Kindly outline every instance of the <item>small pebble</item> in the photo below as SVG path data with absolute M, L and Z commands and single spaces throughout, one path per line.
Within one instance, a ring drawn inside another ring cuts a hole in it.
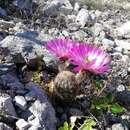
M 14 101 L 15 101 L 15 105 L 19 107 L 20 109 L 25 110 L 27 106 L 27 103 L 24 97 L 22 96 L 15 96 Z
M 19 119 L 16 123 L 16 127 L 17 126 L 19 130 L 27 130 L 31 125 L 23 119 Z
M 125 86 L 124 85 L 120 85 L 117 87 L 117 91 L 120 92 L 124 91 L 125 90 Z

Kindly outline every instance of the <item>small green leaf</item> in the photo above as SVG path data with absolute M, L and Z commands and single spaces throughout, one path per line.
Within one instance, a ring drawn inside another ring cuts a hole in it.
M 109 103 L 111 103 L 113 100 L 113 94 L 109 94 L 105 97 L 107 101 Z
M 101 89 L 102 85 L 102 82 L 97 80 L 93 80 L 93 82 L 95 86 L 97 89 Z
M 83 122 L 85 123 L 78 129 L 81 130 L 92 130 L 92 126 L 95 126 L 96 124 L 96 122 L 92 119 L 87 119 Z
M 58 130 L 69 130 L 69 123 L 68 125 L 67 121 L 65 121 L 62 127 L 58 128 Z
M 112 104 L 110 108 L 110 111 L 113 113 L 122 113 L 124 110 L 124 108 L 117 103 L 113 104 Z
M 96 109 L 106 109 L 108 107 L 108 103 L 106 102 L 104 98 L 100 98 L 99 100 L 95 100 L 92 102 L 92 106 L 94 109 L 94 105 Z

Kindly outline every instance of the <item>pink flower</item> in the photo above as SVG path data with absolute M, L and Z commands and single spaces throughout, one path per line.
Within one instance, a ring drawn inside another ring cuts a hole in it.
M 73 46 L 74 42 L 72 40 L 63 38 L 64 39 L 55 39 L 48 42 L 46 46 L 46 49 L 49 51 L 53 54 L 60 59 L 68 59 L 68 55 L 70 50 Z
M 106 53 L 102 50 L 90 44 L 78 44 L 74 46 L 71 50 L 69 54 L 70 63 L 71 61 L 74 65 L 78 65 L 77 66 L 74 70 L 80 72 L 78 71 L 87 70 L 96 74 L 107 72 L 110 70 L 109 64 L 110 62 L 110 57 L 108 57 Z

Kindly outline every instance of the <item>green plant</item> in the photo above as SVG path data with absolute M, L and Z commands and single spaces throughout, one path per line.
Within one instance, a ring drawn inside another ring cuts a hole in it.
M 72 130 L 76 128 L 76 129 L 81 130 L 92 130 L 92 127 L 96 125 L 96 122 L 93 118 L 85 116 L 80 116 L 82 117 L 77 117 L 77 119 L 84 120 L 83 124 L 81 124 L 77 122 L 76 123 L 76 119 L 75 122 L 71 123 L 73 122 L 68 123 L 66 120 L 63 125 L 64 126 L 59 127 L 58 130 Z M 78 125 L 80 126 L 77 126 Z
M 96 125 L 96 123 L 93 119 L 89 118 L 86 118 L 86 119 L 79 129 L 80 130 L 92 130 L 92 127 Z
M 58 127 L 58 130 L 72 130 L 70 126 L 66 120 L 63 125 L 63 127 L 62 125 L 59 129 Z
M 109 111 L 113 113 L 114 114 L 122 113 L 124 110 L 124 109 L 121 105 L 116 102 L 113 101 L 113 95 L 111 94 L 108 95 L 97 99 L 94 99 L 92 100 L 91 109 L 102 110 Z

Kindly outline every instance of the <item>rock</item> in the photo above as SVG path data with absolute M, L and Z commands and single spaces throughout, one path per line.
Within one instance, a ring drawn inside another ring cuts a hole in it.
M 124 64 L 128 65 L 130 62 L 130 57 L 127 55 L 123 55 L 121 61 L 123 61 Z
M 92 1 L 88 0 L 83 0 L 82 3 L 83 3 L 90 7 L 94 9 L 97 9 L 102 10 L 107 8 L 114 9 L 114 10 L 117 9 L 121 9 L 121 8 L 125 10 L 129 11 L 130 4 L 128 0 L 122 0 L 124 1 L 116 0 L 97 0 L 99 1 L 91 0 Z
M 3 9 L 0 7 L 0 16 L 7 16 L 7 12 Z
M 104 116 L 105 121 L 106 119 L 106 125 L 108 126 L 113 124 L 111 123 L 115 124 L 114 123 L 120 122 L 120 117 L 118 117 L 113 114 L 109 112 L 107 112 Z
M 39 127 L 33 126 L 28 129 L 29 130 L 39 130 L 41 128 Z
M 102 12 L 98 10 L 97 11 L 96 9 L 95 14 L 97 18 L 101 16 Z
M 79 30 L 73 33 L 71 33 L 72 38 L 78 41 L 84 41 L 86 39 L 87 41 L 88 34 L 82 30 Z
M 90 19 L 92 26 L 96 21 L 96 16 L 95 12 L 90 12 Z
M 57 70 L 58 68 L 58 61 L 55 56 L 50 53 L 50 52 L 45 49 L 43 55 L 44 55 L 43 59 L 47 67 L 51 68 L 52 69 Z M 44 49 L 44 48 L 43 47 L 43 49 Z
M 113 49 L 115 52 L 119 52 L 122 53 L 123 52 L 123 48 L 119 46 L 118 46 Z
M 130 116 L 126 114 L 123 114 L 121 117 L 121 119 L 126 120 L 124 119 L 129 120 L 130 118 Z
M 130 74 L 130 67 L 128 67 L 128 71 Z
M 16 127 L 17 126 L 19 130 L 28 130 L 29 127 L 31 127 L 31 125 L 23 119 L 19 119 L 16 123 Z
M 32 40 L 30 39 L 18 36 L 7 36 L 5 39 L 0 42 L 0 47 L 5 48 L 7 48 L 9 50 L 10 54 L 13 58 L 14 61 L 12 62 L 19 63 L 25 63 L 25 59 L 26 60 L 34 59 L 38 57 L 43 57 L 43 53 L 42 44 L 39 44 L 39 42 L 36 42 L 33 38 Z
M 34 126 L 34 127 L 39 128 L 41 129 L 46 128 L 45 123 L 44 125 L 40 123 L 42 122 L 39 120 L 39 117 L 34 117 L 33 119 L 29 119 L 29 123 Z
M 126 91 L 119 92 L 117 93 L 115 99 L 121 103 L 127 108 L 129 108 L 130 100 L 130 91 L 124 90 Z
M 69 14 L 73 9 L 73 8 L 69 0 L 54 0 L 50 2 L 48 1 L 47 5 L 45 6 L 43 10 L 45 15 L 49 16 L 50 15 L 56 15 L 60 13 L 67 14 Z
M 14 0 L 13 3 L 13 5 L 24 11 L 25 9 L 25 11 L 29 11 L 29 13 L 32 13 L 33 9 L 32 11 L 32 7 L 33 5 L 32 0 Z
M 128 21 L 125 23 L 120 27 L 119 27 L 116 29 L 117 33 L 116 35 L 120 37 L 129 38 L 130 38 L 130 21 Z
M 125 126 L 124 126 L 120 123 L 116 124 L 113 124 L 112 126 L 112 130 L 127 130 L 129 129 Z
M 103 25 L 99 23 L 95 23 L 93 27 L 92 26 L 91 30 L 96 38 L 97 37 L 98 37 L 103 30 L 104 29 Z
M 12 116 L 17 117 L 17 115 L 15 111 L 15 109 L 12 102 L 12 99 L 9 95 L 5 94 L 1 94 L 0 97 L 0 108 L 1 114 L 2 114 L 6 116 L 7 115 L 8 117 L 8 115 Z
M 80 27 L 80 25 L 76 23 L 71 23 L 67 25 L 68 29 L 71 31 L 78 31 Z
M 20 109 L 25 110 L 27 106 L 27 103 L 24 97 L 22 96 L 15 96 L 14 101 L 15 101 L 15 105 L 19 107 Z
M 23 90 L 24 86 L 24 85 L 20 83 L 16 77 L 8 73 L 6 74 L 1 76 L 1 80 L 2 84 L 3 87 L 1 89 L 6 89 L 7 86 L 8 89 L 17 91 L 18 90 Z M 4 87 L 5 87 L 5 88 L 4 88 Z
M 119 40 L 115 39 L 115 41 L 116 45 L 120 46 L 122 48 L 127 49 L 125 50 L 130 50 L 130 43 L 127 41 L 123 40 Z
M 62 33 L 63 36 L 68 37 L 69 36 L 69 32 L 67 30 L 63 30 Z M 70 26 L 71 26 L 71 25 L 70 24 Z
M 74 108 L 70 108 L 69 112 L 71 116 L 83 116 L 83 112 L 78 109 Z
M 125 90 L 125 86 L 124 85 L 120 85 L 117 87 L 117 91 L 120 92 L 124 91 Z
M 74 10 L 77 11 L 80 9 L 80 4 L 77 2 L 75 2 L 74 6 Z
M 27 109 L 25 110 L 20 112 L 20 118 L 25 120 L 26 121 L 32 120 L 34 117 L 35 119 L 34 114 L 33 116 L 29 109 Z
M 86 22 L 89 22 L 90 18 L 89 11 L 83 8 L 79 11 L 79 12 L 76 18 L 76 22 L 79 23 L 82 27 L 86 26 L 84 25 L 88 23 Z
M 0 122 L 0 130 L 13 130 L 13 129 L 4 123 Z
M 0 20 L 0 29 L 3 29 L 5 32 L 5 30 L 9 30 L 9 28 L 13 28 L 15 25 L 13 21 L 10 21 Z
M 36 94 L 32 91 L 31 91 L 25 95 L 25 99 L 28 101 L 34 101 L 36 98 Z
M 12 63 L 3 63 L 5 64 L 0 64 L 0 75 L 3 74 L 4 74 L 14 69 L 15 67 L 16 66 Z
M 14 27 L 13 27 L 11 31 L 13 31 L 15 33 L 20 35 L 21 32 L 22 36 L 28 36 L 28 32 L 27 34 L 26 31 L 30 30 L 21 22 L 17 22 L 19 23 L 16 23 Z M 25 32 L 25 33 L 22 34 L 22 32 Z M 24 35 L 25 34 L 27 35 Z
M 105 49 L 110 48 L 112 48 L 114 45 L 114 41 L 110 40 L 106 38 L 105 37 L 102 41 L 103 46 Z
M 39 127 L 44 130 L 44 129 L 55 130 L 56 128 L 56 121 L 55 112 L 52 106 L 49 102 L 47 98 L 47 96 L 44 91 L 40 88 L 41 87 L 37 85 L 31 82 L 26 85 L 26 89 L 30 90 L 31 91 L 36 94 L 37 98 L 37 99 L 32 105 L 29 109 L 32 114 L 33 114 L 35 118 L 31 120 L 30 119 L 30 123 L 34 126 Z
M 52 40 L 56 37 L 52 34 L 49 34 L 44 31 L 46 30 L 42 30 L 39 34 L 37 38 L 38 40 L 43 41 L 42 44 L 43 44 L 49 41 L 50 40 Z

